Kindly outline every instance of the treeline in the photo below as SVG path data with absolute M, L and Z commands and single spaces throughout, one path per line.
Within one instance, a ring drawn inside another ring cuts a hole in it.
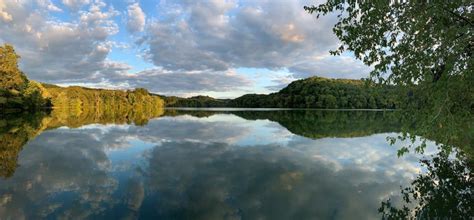
M 229 105 L 229 99 L 215 99 L 211 97 L 207 96 L 197 96 L 186 98 L 171 96 L 169 97 L 163 96 L 164 101 L 165 99 L 166 106 L 171 107 L 228 107 Z
M 298 80 L 293 82 L 278 92 L 267 95 L 259 94 L 250 94 L 244 95 L 235 99 L 215 99 L 205 96 L 201 96 L 186 98 L 170 97 L 166 98 L 166 105 L 172 107 L 236 107 L 259 108 L 309 108 L 332 109 L 394 109 L 400 106 L 398 96 L 397 90 L 394 86 L 373 84 L 360 80 L 334 79 L 330 79 L 319 77 L 312 77 L 306 79 Z
M 162 108 L 164 105 L 163 99 L 157 95 L 151 94 L 145 89 L 140 88 L 130 91 L 95 89 L 73 86 L 65 88 L 53 85 L 39 83 L 34 81 L 28 80 L 26 76 L 18 67 L 18 61 L 19 57 L 11 45 L 6 44 L 0 47 L 0 112 L 17 111 L 35 111 L 42 108 L 61 108 L 73 113 L 74 112 L 90 111 L 90 109 L 100 112 L 106 112 L 110 115 L 127 112 L 131 109 L 141 112 L 151 111 L 151 109 Z
M 109 115 L 118 115 L 127 113 L 131 110 L 142 112 L 150 111 L 164 107 L 164 102 L 159 96 L 151 94 L 145 89 L 141 88 L 129 91 L 98 89 L 93 89 L 75 86 L 67 87 L 66 88 L 52 85 L 45 84 L 45 88 L 49 92 L 52 104 L 56 108 L 67 109 L 67 111 L 73 115 L 79 112 L 87 112 L 91 111 L 100 112 L 104 112 Z
M 395 88 L 387 85 L 372 85 L 361 80 L 334 79 L 330 79 L 319 77 L 312 77 L 306 79 L 298 80 L 293 82 L 278 92 L 267 95 L 245 95 L 235 99 L 230 102 L 231 106 L 244 107 L 268 107 L 291 108 L 311 108 L 334 109 L 393 109 L 398 107 Z

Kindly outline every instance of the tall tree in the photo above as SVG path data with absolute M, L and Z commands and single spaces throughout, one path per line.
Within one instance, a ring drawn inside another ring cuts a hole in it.
M 26 88 L 28 81 L 25 75 L 19 70 L 18 65 L 18 60 L 21 56 L 17 55 L 12 45 L 6 44 L 4 46 L 0 46 L 0 88 L 8 90 L 15 92 L 22 92 Z

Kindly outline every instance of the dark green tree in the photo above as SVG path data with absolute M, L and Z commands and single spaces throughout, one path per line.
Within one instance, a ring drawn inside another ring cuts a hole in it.
M 334 13 L 338 14 L 338 20 L 333 29 L 335 34 L 341 42 L 341 46 L 330 53 L 337 56 L 347 50 L 353 52 L 356 57 L 368 65 L 373 65 L 374 69 L 371 73 L 371 78 L 376 81 L 400 85 L 407 89 L 406 101 L 410 98 L 410 105 L 405 107 L 428 108 L 435 114 L 448 114 L 461 111 L 471 111 L 474 107 L 473 97 L 474 67 L 474 60 L 472 56 L 474 49 L 474 21 L 472 1 L 465 0 L 443 1 L 352 1 L 329 0 L 325 3 L 315 6 L 304 6 L 305 10 L 310 13 L 316 13 L 317 17 Z

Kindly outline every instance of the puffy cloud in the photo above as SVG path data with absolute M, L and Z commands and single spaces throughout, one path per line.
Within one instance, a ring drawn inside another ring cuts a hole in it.
M 12 1 L 6 1 L 6 13 L 12 14 L 14 19 L 8 23 L 0 25 L 0 42 L 6 42 L 14 44 L 22 57 L 21 68 L 33 79 L 55 83 L 66 82 L 81 82 L 102 81 L 108 74 L 122 71 L 124 68 L 117 68 L 118 64 L 107 59 L 113 45 L 107 39 L 118 32 L 118 25 L 112 20 L 119 13 L 111 7 L 107 8 L 102 2 L 92 4 L 87 11 L 79 11 L 73 20 L 69 22 L 53 20 L 44 12 L 36 10 L 33 4 L 17 4 Z
M 132 33 L 139 32 L 143 31 L 145 24 L 145 14 L 138 3 L 134 3 L 134 4 L 128 6 L 127 11 L 128 15 L 127 30 Z
M 231 1 L 183 1 L 176 4 L 160 4 L 161 11 L 170 11 L 162 17 L 150 23 L 144 43 L 148 46 L 147 54 L 151 61 L 156 65 L 172 70 L 208 70 L 221 71 L 238 67 L 247 67 L 277 69 L 286 68 L 300 62 L 307 61 L 311 57 L 327 53 L 328 49 L 335 48 L 338 42 L 330 30 L 335 21 L 335 16 L 331 15 L 320 19 L 316 25 L 314 16 L 308 14 L 302 9 L 305 4 L 301 2 L 264 1 L 239 3 Z

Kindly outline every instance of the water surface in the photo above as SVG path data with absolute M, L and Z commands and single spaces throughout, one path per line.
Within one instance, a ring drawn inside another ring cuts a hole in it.
M 134 115 L 106 117 L 102 115 L 74 116 L 54 113 L 50 116 L 38 116 L 26 120 L 16 119 L 3 121 L 1 141 L 3 145 L 2 179 L 0 183 L 0 219 L 94 219 L 98 218 L 187 219 L 380 219 L 378 211 L 381 203 L 389 198 L 395 203 L 400 201 L 400 186 L 408 185 L 424 170 L 419 163 L 420 158 L 438 152 L 433 142 L 428 141 L 424 155 L 410 153 L 402 157 L 397 157 L 397 151 L 403 143 L 391 145 L 387 142 L 387 136 L 397 136 L 401 125 L 393 112 L 377 111 L 317 111 L 289 110 L 255 111 L 240 109 L 227 109 L 223 111 L 185 110 L 170 109 L 148 117 Z

